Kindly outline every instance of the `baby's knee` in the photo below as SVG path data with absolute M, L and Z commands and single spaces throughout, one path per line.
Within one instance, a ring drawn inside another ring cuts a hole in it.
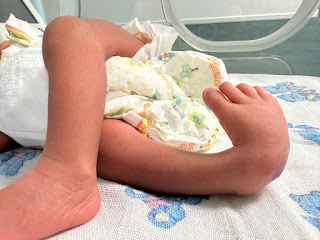
M 71 16 L 60 16 L 51 21 L 47 26 L 45 30 L 45 34 L 47 34 L 66 33 L 70 32 L 72 33 L 81 30 L 82 24 L 86 22 L 86 20 Z
M 46 28 L 44 33 L 43 42 L 44 47 L 47 47 L 48 45 L 67 42 L 68 41 L 73 41 L 77 42 L 77 40 L 83 39 L 90 35 L 90 28 L 87 23 L 86 20 L 75 17 L 69 16 L 61 16 L 51 21 Z

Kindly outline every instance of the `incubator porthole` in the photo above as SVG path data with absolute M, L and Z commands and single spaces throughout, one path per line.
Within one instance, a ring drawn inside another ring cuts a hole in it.
M 234 0 L 222 1 L 213 1 L 203 0 L 186 4 L 184 0 L 161 0 L 165 18 L 178 32 L 181 38 L 194 48 L 198 50 L 210 52 L 234 52 L 257 51 L 269 48 L 277 45 L 291 37 L 304 26 L 304 25 L 311 17 L 316 15 L 316 11 L 319 6 L 319 0 L 297 0 L 280 3 L 275 0 L 263 0 L 258 2 L 253 0 L 239 1 Z M 191 25 L 201 25 L 206 24 L 206 27 L 199 28 Z M 229 30 L 230 23 L 239 23 L 232 25 L 234 29 Z M 198 11 L 200 5 L 204 5 Z M 262 30 L 268 26 L 267 30 Z

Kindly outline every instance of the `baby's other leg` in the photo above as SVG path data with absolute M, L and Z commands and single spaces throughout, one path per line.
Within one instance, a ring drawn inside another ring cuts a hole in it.
M 232 101 L 227 100 L 222 93 L 213 88 L 204 91 L 204 99 L 206 103 L 215 113 L 231 139 L 234 145 L 231 149 L 215 154 L 200 154 L 174 149 L 149 139 L 139 133 L 136 129 L 121 121 L 113 120 L 105 120 L 103 124 L 103 130 L 100 144 L 98 164 L 98 176 L 110 180 L 116 181 L 142 189 L 161 192 L 191 194 L 213 194 L 222 193 L 248 195 L 257 193 L 270 182 L 280 175 L 286 163 L 289 149 L 288 131 L 283 113 L 275 98 L 259 87 L 253 88 L 244 84 L 235 87 L 228 83 L 223 83 L 219 89 Z
M 231 183 L 230 188 L 237 189 L 242 189 L 249 194 L 260 191 L 267 184 L 280 176 L 286 165 L 290 148 L 290 143 L 287 124 L 284 114 L 276 98 L 261 87 L 252 87 L 244 83 L 234 86 L 230 82 L 225 82 L 219 86 L 219 91 L 214 88 L 209 88 L 203 92 L 203 97 L 205 102 L 213 111 L 219 119 L 221 124 L 231 140 L 233 144 L 231 159 L 223 158 L 223 162 L 232 161 L 230 162 L 235 168 L 235 175 L 229 179 L 235 178 Z M 225 96 L 229 99 L 228 101 Z
M 204 194 L 231 193 L 231 189 L 222 188 L 216 183 L 220 180 L 220 175 L 226 171 L 222 168 L 219 155 L 212 156 L 207 154 L 202 154 L 176 149 L 150 139 L 140 133 L 132 126 L 122 121 L 117 120 L 108 119 L 104 121 L 99 151 L 98 163 L 97 166 L 98 176 L 104 179 L 118 182 L 138 188 L 146 190 L 166 193 L 185 194 Z

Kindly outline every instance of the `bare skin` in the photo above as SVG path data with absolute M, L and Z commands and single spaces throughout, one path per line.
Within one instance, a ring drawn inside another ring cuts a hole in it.
M 205 102 L 215 113 L 234 145 L 231 149 L 215 154 L 200 154 L 183 151 L 160 144 L 143 136 L 132 127 L 122 121 L 112 120 L 104 120 L 99 152 L 98 167 L 98 176 L 107 179 L 149 190 L 171 193 L 196 194 L 215 194 L 219 193 L 228 194 L 249 195 L 258 193 L 270 182 L 280 176 L 286 164 L 289 150 L 289 141 L 285 119 L 282 110 L 274 97 L 269 94 L 261 87 L 252 87 L 245 84 L 241 84 L 235 87 L 228 83 L 223 83 L 220 87 L 220 92 L 214 88 L 210 88 L 204 91 L 203 96 Z M 231 101 L 224 97 L 221 92 L 227 96 Z
M 233 194 L 246 195 L 258 193 L 265 186 L 280 175 L 285 166 L 289 150 L 289 142 L 286 122 L 282 111 L 275 98 L 268 94 L 264 89 L 241 84 L 235 87 L 228 83 L 222 84 L 218 90 L 211 88 L 204 91 L 203 96 L 205 103 L 214 111 L 235 146 L 221 153 L 213 154 L 197 154 L 174 149 L 153 141 L 143 136 L 130 126 L 118 120 L 103 120 L 103 114 L 106 84 L 104 61 L 114 55 L 131 57 L 144 44 L 116 26 L 102 21 L 89 21 L 68 17 L 62 17 L 49 24 L 44 36 L 43 55 L 49 75 L 49 116 L 47 138 L 42 157 L 36 167 L 19 180 L 0 191 L 0 239 L 40 239 L 69 228 L 85 223 L 95 216 L 100 206 L 100 197 L 97 189 L 96 172 L 101 177 L 149 190 L 171 193 L 202 194 L 228 193 Z
M 104 111 L 106 81 L 105 60 L 114 55 L 132 56 L 140 48 L 136 42 L 142 43 L 137 39 L 128 39 L 128 34 L 120 28 L 108 23 L 99 21 L 88 21 L 70 17 L 60 17 L 49 24 L 44 35 L 43 44 L 43 56 L 49 75 L 49 109 L 47 138 L 42 156 L 35 168 L 19 180 L 0 191 L 0 239 L 40 239 L 61 231 L 87 222 L 96 215 L 100 207 L 100 198 L 96 181 L 96 165 Z
M 9 40 L 5 40 L 7 41 L 2 41 L 4 42 L 0 43 L 0 59 L 1 57 L 1 50 L 2 50 L 10 46 L 10 41 Z

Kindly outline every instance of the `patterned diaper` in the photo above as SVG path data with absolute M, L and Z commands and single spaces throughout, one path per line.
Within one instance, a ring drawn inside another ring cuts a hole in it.
M 143 134 L 156 141 L 161 142 L 173 147 L 191 151 L 203 151 L 207 150 L 211 147 L 218 132 L 221 127 L 217 119 L 212 112 L 204 103 L 202 99 L 202 93 L 205 88 L 218 85 L 227 80 L 227 73 L 223 62 L 215 57 L 193 51 L 177 52 L 170 51 L 154 58 L 144 63 L 136 59 L 127 58 L 118 56 L 110 58 L 106 63 L 107 78 L 108 80 L 105 110 L 105 118 L 111 118 L 122 119 L 135 127 Z

